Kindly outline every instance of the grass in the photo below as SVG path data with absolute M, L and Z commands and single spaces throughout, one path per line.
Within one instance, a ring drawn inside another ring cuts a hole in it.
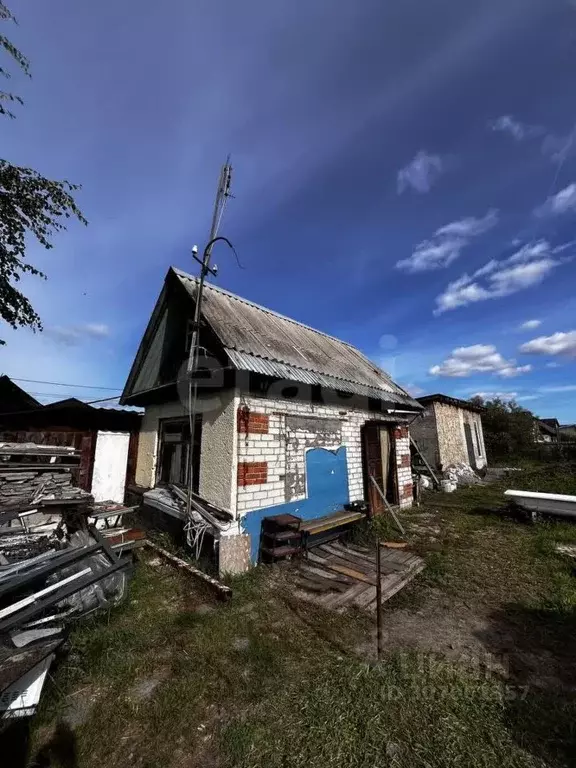
M 452 495 L 428 493 L 422 506 L 402 516 L 407 525 L 421 526 L 410 542 L 426 559 L 427 569 L 386 606 L 385 627 L 404 617 L 428 632 L 447 618 L 471 622 L 487 651 L 506 649 L 512 670 L 507 680 L 476 665 L 455 661 L 431 647 L 413 651 L 390 644 L 383 664 L 368 663 L 358 652 L 373 630 L 373 619 L 364 614 L 337 615 L 294 599 L 281 569 L 262 567 L 231 581 L 235 596 L 229 604 L 219 604 L 187 575 L 153 558 L 139 563 L 128 600 L 107 615 L 79 624 L 70 635 L 70 652 L 57 669 L 33 723 L 30 752 L 42 764 L 98 768 L 117 765 L 172 768 L 212 767 L 231 768 L 360 768 L 378 766 L 394 768 L 558 768 L 574 764 L 576 708 L 572 691 L 576 684 L 576 593 L 569 559 L 556 553 L 555 542 L 576 541 L 576 527 L 566 523 L 522 524 L 505 516 L 501 485 L 466 488 Z M 571 489 L 575 476 L 532 468 L 522 475 L 522 488 Z M 364 542 L 376 536 L 399 539 L 383 518 L 360 532 Z M 427 536 L 421 530 L 423 522 L 440 528 L 440 533 Z M 561 669 L 566 689 L 557 689 L 557 669 Z

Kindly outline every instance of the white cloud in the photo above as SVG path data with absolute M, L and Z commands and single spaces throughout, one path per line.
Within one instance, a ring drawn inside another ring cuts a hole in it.
M 551 195 L 541 206 L 537 207 L 534 211 L 535 216 L 542 218 L 552 216 L 561 215 L 571 211 L 576 213 L 576 183 L 572 183 L 554 195 Z
M 416 384 L 412 383 L 408 383 L 406 384 L 402 384 L 403 388 L 411 395 L 416 398 L 421 396 L 425 394 L 426 390 Z
M 547 386 L 540 387 L 538 391 L 545 393 L 556 393 L 569 392 L 576 391 L 576 384 L 571 384 L 569 385 Z
M 522 247 L 510 257 L 499 261 L 493 259 L 471 275 L 465 274 L 455 281 L 449 283 L 443 293 L 436 297 L 435 315 L 481 301 L 508 296 L 540 283 L 554 269 L 564 262 L 555 256 L 566 248 L 562 246 L 552 248 L 547 241 L 542 240 Z
M 527 138 L 531 138 L 543 134 L 543 129 L 538 126 L 532 126 L 521 122 L 509 115 L 503 115 L 494 120 L 489 123 L 489 127 L 494 131 L 507 133 L 517 141 L 522 141 Z
M 402 194 L 406 189 L 411 188 L 418 193 L 423 194 L 428 192 L 444 170 L 444 165 L 442 159 L 439 155 L 430 154 L 424 150 L 420 150 L 415 156 L 410 163 L 398 171 L 397 178 L 397 190 L 398 194 Z
M 429 373 L 434 376 L 441 376 L 453 378 L 462 378 L 470 376 L 476 373 L 490 373 L 505 378 L 511 378 L 531 370 L 531 365 L 517 366 L 515 359 L 506 360 L 493 345 L 476 344 L 471 346 L 454 349 L 450 357 L 440 364 L 430 368 Z
M 110 331 L 109 327 L 105 324 L 101 323 L 88 323 L 82 327 L 86 335 L 89 335 L 97 337 L 107 337 L 110 335 Z
M 490 391 L 488 392 L 476 392 L 470 396 L 473 397 L 479 397 L 485 400 L 491 400 L 497 398 L 504 400 L 515 400 L 518 396 L 518 392 L 494 392 Z
M 549 336 L 542 336 L 531 340 L 520 347 L 520 352 L 527 353 L 549 355 L 563 355 L 572 358 L 576 358 L 576 330 L 571 331 L 555 333 Z
M 548 134 L 544 139 L 542 143 L 542 153 L 551 159 L 552 162 L 562 165 L 569 156 L 573 155 L 576 148 L 575 143 L 576 125 L 568 134 L 564 135 Z
M 409 258 L 398 261 L 396 267 L 412 273 L 444 268 L 448 266 L 459 257 L 463 249 L 470 243 L 472 239 L 488 231 L 498 223 L 498 212 L 492 208 L 482 218 L 468 217 L 448 223 L 437 229 L 431 239 L 420 242 Z
M 533 320 L 528 320 L 523 323 L 519 326 L 518 330 L 522 331 L 525 330 L 532 330 L 539 327 L 542 323 L 542 321 L 538 319 L 531 319 Z
M 49 326 L 44 329 L 43 333 L 50 338 L 60 344 L 67 346 L 77 345 L 90 338 L 107 338 L 110 334 L 110 330 L 107 325 L 100 323 L 87 323 L 85 324 L 70 326 Z
M 545 364 L 545 367 L 553 369 L 562 367 L 560 363 L 556 361 L 550 361 Z

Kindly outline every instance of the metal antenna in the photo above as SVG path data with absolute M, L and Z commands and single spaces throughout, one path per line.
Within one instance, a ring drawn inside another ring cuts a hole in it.
M 198 387 L 196 376 L 199 353 L 199 336 L 201 316 L 201 308 L 204 284 L 208 273 L 217 276 L 217 266 L 210 267 L 210 259 L 214 243 L 221 239 L 231 245 L 227 239 L 218 236 L 218 232 L 227 201 L 231 194 L 232 168 L 229 155 L 226 162 L 222 167 L 218 183 L 209 240 L 206 245 L 201 260 L 193 251 L 193 257 L 201 266 L 197 289 L 191 341 L 187 366 L 188 388 L 188 402 L 190 441 L 188 461 L 188 489 L 186 509 L 187 522 L 190 523 L 192 489 L 194 482 L 194 466 L 193 457 L 195 434 Z

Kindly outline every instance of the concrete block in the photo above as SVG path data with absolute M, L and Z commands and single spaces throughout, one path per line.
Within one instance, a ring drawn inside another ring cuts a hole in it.
M 223 576 L 227 574 L 239 574 L 248 571 L 251 565 L 250 552 L 251 537 L 247 534 L 237 534 L 239 535 L 221 537 L 219 545 L 219 575 Z

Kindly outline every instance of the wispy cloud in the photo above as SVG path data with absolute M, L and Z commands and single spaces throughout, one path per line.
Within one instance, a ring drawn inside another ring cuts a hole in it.
M 571 392 L 576 391 L 576 384 L 568 384 L 570 385 L 546 386 L 539 387 L 539 391 L 543 393 L 556 393 Z
M 448 223 L 438 228 L 430 239 L 422 241 L 417 245 L 411 256 L 396 263 L 396 268 L 405 270 L 411 273 L 420 272 L 444 268 L 448 266 L 459 257 L 462 251 L 474 238 L 483 234 L 493 228 L 498 222 L 498 212 L 492 208 L 482 218 L 468 217 Z
M 542 323 L 542 321 L 538 319 L 533 319 L 523 322 L 518 328 L 519 331 L 532 330 L 538 328 Z
M 541 205 L 537 207 L 534 211 L 535 216 L 542 218 L 560 215 L 570 212 L 576 212 L 576 183 L 572 183 L 557 193 L 548 197 L 546 201 Z
M 545 156 L 549 157 L 552 162 L 562 165 L 568 157 L 574 154 L 576 147 L 576 125 L 568 134 L 562 135 L 557 135 L 553 133 L 549 133 L 544 139 L 542 143 L 542 152 Z
M 44 329 L 43 333 L 50 338 L 60 344 L 67 346 L 77 345 L 88 339 L 101 339 L 110 336 L 110 330 L 108 326 L 102 323 L 86 323 L 86 324 L 67 326 L 51 326 Z
M 570 358 L 576 358 L 576 330 L 565 332 L 558 332 L 548 336 L 542 336 L 531 340 L 520 347 L 520 352 L 527 354 L 556 355 L 566 356 Z
M 446 289 L 436 299 L 435 315 L 477 302 L 508 296 L 538 284 L 554 269 L 564 263 L 557 255 L 564 250 L 565 246 L 552 247 L 545 239 L 526 245 L 504 260 L 491 260 L 471 275 L 465 274 L 455 281 L 449 283 Z
M 515 400 L 518 396 L 518 392 L 498 392 L 490 391 L 486 392 L 480 391 L 472 394 L 471 397 L 479 397 L 485 400 L 491 400 L 497 398 L 504 400 Z
M 429 371 L 430 375 L 454 378 L 464 378 L 477 373 L 490 373 L 503 378 L 511 378 L 530 371 L 531 365 L 517 366 L 516 361 L 512 359 L 506 360 L 497 350 L 495 346 L 491 345 L 476 344 L 471 346 L 453 349 L 451 356 L 438 365 L 433 366 Z
M 410 162 L 403 168 L 398 171 L 397 176 L 397 194 L 401 194 L 409 188 L 416 192 L 422 194 L 428 193 L 433 185 L 444 171 L 444 163 L 441 157 L 436 154 L 430 154 L 424 150 L 420 150 Z
M 520 141 L 542 135 L 545 131 L 542 127 L 530 125 L 522 122 L 509 115 L 503 115 L 489 122 L 488 126 L 492 131 L 505 133 L 509 135 L 516 141 Z

